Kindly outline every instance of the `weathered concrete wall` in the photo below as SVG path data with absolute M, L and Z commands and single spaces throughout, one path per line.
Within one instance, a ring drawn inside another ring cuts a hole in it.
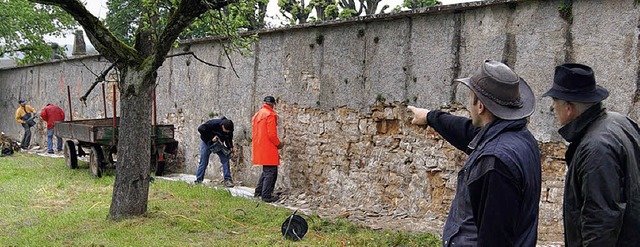
M 220 44 L 214 41 L 194 41 L 189 49 L 206 61 L 226 66 L 224 70 L 211 67 L 185 56 L 168 58 L 159 72 L 157 95 L 158 122 L 175 125 L 186 172 L 193 173 L 199 160 L 197 126 L 214 115 L 225 115 L 236 123 L 235 140 L 238 156 L 231 165 L 235 180 L 252 185 L 261 171 L 251 165 L 251 118 L 265 95 L 273 95 L 281 100 L 276 109 L 280 116 L 279 132 L 286 146 L 283 150 L 278 190 L 285 191 L 292 203 L 317 209 L 321 212 L 369 222 L 378 215 L 391 216 L 401 228 L 440 232 L 455 190 L 455 174 L 466 158 L 431 130 L 410 126 L 403 102 L 433 109 L 443 109 L 465 116 L 464 106 L 454 102 L 467 102 L 468 90 L 451 83 L 451 79 L 471 75 L 483 59 L 491 58 L 506 62 L 527 80 L 538 97 L 551 86 L 555 65 L 570 61 L 588 64 L 594 68 L 598 82 L 610 90 L 611 95 L 605 102 L 609 109 L 626 113 L 636 120 L 640 117 L 639 108 L 638 27 L 640 12 L 632 0 L 600 1 L 573 1 L 570 18 L 561 18 L 558 7 L 566 1 L 494 1 L 437 7 L 410 13 L 359 18 L 361 19 L 263 31 L 254 46 L 254 57 L 232 54 L 231 59 L 239 77 L 233 72 Z M 12 120 L 19 98 L 28 98 L 33 106 L 40 108 L 50 102 L 67 108 L 66 87 L 71 86 L 74 118 L 101 118 L 104 113 L 100 88 L 90 94 L 86 107 L 77 101 L 94 79 L 93 73 L 98 73 L 108 65 L 97 57 L 84 58 L 0 71 L 0 115 L 0 130 L 19 140 L 23 129 Z M 531 117 L 530 128 L 539 141 L 543 157 L 543 185 L 541 203 L 539 238 L 543 244 L 562 242 L 561 207 L 565 168 L 563 161 L 565 145 L 555 131 L 558 127 L 550 108 L 550 100 L 539 98 L 536 113 Z M 221 179 L 218 159 L 214 157 L 207 175 L 213 179 Z M 34 142 L 44 143 L 44 126 L 39 125 Z M 113 114 L 109 105 L 107 115 Z

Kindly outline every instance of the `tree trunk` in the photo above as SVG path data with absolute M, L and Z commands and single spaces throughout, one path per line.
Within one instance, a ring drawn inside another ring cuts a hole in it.
M 132 66 L 121 69 L 121 80 L 119 84 L 120 94 L 120 106 L 121 112 L 118 133 L 118 159 L 116 167 L 116 174 L 110 211 L 110 217 L 116 220 L 144 214 L 147 209 L 148 193 L 149 189 L 151 130 L 151 111 L 153 83 L 149 83 L 145 77 L 143 72 L 139 71 L 139 67 Z

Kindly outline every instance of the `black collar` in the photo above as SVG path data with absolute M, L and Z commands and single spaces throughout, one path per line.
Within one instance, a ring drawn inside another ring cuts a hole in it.
M 597 103 L 589 108 L 575 119 L 568 123 L 564 126 L 559 129 L 558 132 L 565 140 L 569 142 L 573 142 L 581 139 L 584 133 L 594 120 L 595 120 L 605 113 L 606 108 L 602 107 L 602 103 Z

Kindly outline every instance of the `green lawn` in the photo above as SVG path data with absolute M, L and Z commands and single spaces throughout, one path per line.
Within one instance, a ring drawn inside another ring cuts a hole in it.
M 65 167 L 64 160 L 20 153 L 11 156 L 0 158 L 0 246 L 440 246 L 440 240 L 434 235 L 372 230 L 353 224 L 345 220 L 331 221 L 312 216 L 303 216 L 309 224 L 309 231 L 301 241 L 295 242 L 283 239 L 280 232 L 280 225 L 292 212 L 287 209 L 232 196 L 226 191 L 218 191 L 207 187 L 156 179 L 150 187 L 147 215 L 117 222 L 107 219 L 114 179 L 112 175 L 98 179 L 90 178 L 86 163 L 80 162 L 81 169 L 72 170 Z

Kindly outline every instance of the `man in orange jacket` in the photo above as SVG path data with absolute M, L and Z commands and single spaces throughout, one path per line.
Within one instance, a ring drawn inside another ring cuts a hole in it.
M 264 202 L 274 202 L 280 199 L 278 195 L 272 195 L 277 178 L 278 168 L 280 161 L 278 151 L 282 146 L 277 134 L 277 115 L 274 110 L 276 103 L 275 97 L 268 96 L 264 98 L 262 108 L 253 116 L 252 123 L 252 144 L 253 164 L 263 166 L 263 171 L 257 183 L 254 196 L 261 196 Z
M 45 120 L 47 123 L 47 148 L 48 148 L 47 152 L 50 154 L 54 154 L 53 143 L 53 139 L 55 122 L 64 121 L 65 117 L 64 111 L 59 107 L 53 104 L 47 104 L 41 111 L 40 115 L 41 119 Z M 57 137 L 57 151 L 62 151 L 63 144 L 61 137 Z

